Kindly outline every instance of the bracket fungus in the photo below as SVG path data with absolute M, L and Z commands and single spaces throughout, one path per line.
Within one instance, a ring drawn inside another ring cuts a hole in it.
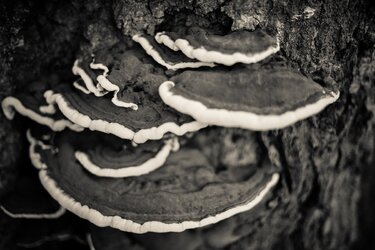
M 188 57 L 192 59 L 196 59 L 202 62 L 224 64 L 222 65 L 230 66 L 237 63 L 256 63 L 279 51 L 280 47 L 276 37 L 272 37 L 261 30 L 249 31 L 235 31 L 225 35 L 221 35 L 213 34 L 207 30 L 199 27 L 192 27 L 190 28 L 181 29 L 183 32 L 163 32 L 157 33 L 155 37 L 156 41 L 165 45 L 172 50 L 177 51 L 181 51 Z
M 206 126 L 193 120 L 188 116 L 174 112 L 167 108 L 156 105 L 142 105 L 136 112 L 130 109 L 126 109 L 112 105 L 111 101 L 105 98 L 96 98 L 95 96 L 83 94 L 81 92 L 72 90 L 71 86 L 65 85 L 60 85 L 46 92 L 47 100 L 50 104 L 56 104 L 62 113 L 72 122 L 86 128 L 92 130 L 115 135 L 121 138 L 132 140 L 136 143 L 143 143 L 149 140 L 159 140 L 167 133 L 172 133 L 178 135 L 182 135 L 188 132 L 196 131 Z
M 2 103 L 4 114 L 11 119 L 15 110 L 41 124 L 48 126 L 53 132 L 43 127 L 33 128 L 26 134 L 30 143 L 29 152 L 31 162 L 39 172 L 39 179 L 44 188 L 62 207 L 100 227 L 110 227 L 138 234 L 176 232 L 207 226 L 252 209 L 273 194 L 272 190 L 277 184 L 280 177 L 279 170 L 269 162 L 266 150 L 253 130 L 259 131 L 283 128 L 317 113 L 338 99 L 339 92 L 330 90 L 275 60 L 260 61 L 279 51 L 278 40 L 260 30 L 252 31 L 235 31 L 228 34 L 218 34 L 199 27 L 187 27 L 175 32 L 160 32 L 153 37 L 146 35 L 135 35 L 132 42 L 129 37 L 109 46 L 101 46 L 99 50 L 80 55 L 73 65 L 73 74 L 80 77 L 71 84 L 41 82 L 28 85 L 24 90 L 16 92 L 14 96 L 5 98 Z M 215 243 L 220 247 L 239 238 L 219 236 L 222 240 Z M 3 210 L 11 214 L 9 203 L 5 200 Z M 76 131 L 61 131 L 66 127 Z M 31 185 L 20 181 L 19 185 Z
M 265 162 L 254 168 L 228 169 L 218 171 L 219 166 L 214 166 L 193 143 L 187 143 L 169 157 L 163 167 L 145 175 L 123 179 L 115 178 L 101 178 L 88 173 L 75 161 L 73 148 L 67 146 L 69 139 L 65 135 L 55 139 L 50 148 L 42 149 L 38 152 L 47 168 L 39 170 L 39 176 L 42 184 L 51 195 L 55 199 L 65 208 L 99 226 L 110 226 L 122 230 L 135 233 L 158 232 L 178 232 L 215 223 L 239 213 L 249 210 L 260 202 L 278 181 L 279 175 L 269 163 Z M 55 147 L 59 150 L 51 150 Z
M 165 48 L 157 43 L 152 36 L 144 35 L 134 35 L 133 38 L 134 41 L 140 44 L 147 54 L 151 56 L 156 62 L 170 70 L 175 70 L 189 68 L 197 68 L 205 66 L 214 68 L 215 64 L 211 62 L 203 62 L 187 57 L 183 53 L 179 51 L 175 51 Z
M 89 150 L 86 152 L 81 150 L 75 152 L 75 157 L 83 167 L 93 174 L 98 176 L 120 178 L 124 177 L 137 176 L 147 174 L 164 165 L 165 162 L 172 151 L 178 150 L 179 146 L 177 138 L 171 138 L 164 141 L 163 145 L 158 147 L 157 143 L 148 143 L 152 145 L 143 144 L 136 146 L 123 144 L 121 151 L 98 144 L 94 149 Z
M 190 115 L 198 121 L 207 124 L 228 127 L 236 127 L 259 131 L 283 128 L 317 113 L 338 99 L 339 94 L 324 88 L 315 82 L 299 73 L 282 66 L 264 66 L 256 67 L 252 65 L 248 66 L 238 65 L 231 69 L 219 68 L 208 70 L 185 71 L 162 84 L 159 89 L 160 95 L 164 102 L 182 113 Z
M 85 169 L 92 174 L 98 176 L 118 178 L 143 175 L 155 170 L 163 165 L 171 153 L 179 149 L 178 139 L 175 136 L 164 140 L 152 141 L 138 145 L 134 145 L 130 140 L 123 140 L 117 137 L 103 133 L 86 131 L 79 133 L 69 131 L 65 131 L 58 134 L 48 133 L 45 132 L 41 134 L 33 135 L 32 130 L 28 130 L 27 137 L 30 143 L 30 149 L 29 151 L 32 162 L 37 169 L 46 169 L 47 167 L 42 160 L 39 152 L 44 149 L 51 150 L 56 150 L 56 148 L 51 146 L 52 142 L 49 140 L 64 140 L 64 147 L 69 147 L 74 153 L 75 158 L 81 165 Z M 45 143 L 40 139 L 35 139 L 38 137 L 50 138 Z
M 47 126 L 54 131 L 61 131 L 67 127 L 73 130 L 78 131 L 82 131 L 84 128 L 67 120 L 60 112 L 57 112 L 53 106 L 47 103 L 44 95 L 44 91 L 49 88 L 48 80 L 43 80 L 32 82 L 26 86 L 23 90 L 16 92 L 13 96 L 9 96 L 4 99 L 1 104 L 3 112 L 7 119 L 12 120 L 14 117 L 16 111 L 22 115 L 29 118 L 34 121 L 40 124 Z

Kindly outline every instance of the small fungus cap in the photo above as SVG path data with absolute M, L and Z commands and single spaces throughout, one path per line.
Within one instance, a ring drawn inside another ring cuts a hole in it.
M 184 32 L 180 33 L 170 32 L 164 32 L 156 34 L 156 39 L 159 43 L 163 43 L 170 48 L 177 50 L 181 50 L 187 57 L 204 62 L 209 62 L 222 64 L 230 66 L 236 63 L 255 63 L 260 61 L 275 53 L 279 50 L 279 44 L 276 37 L 270 36 L 261 30 L 249 31 L 235 31 L 225 35 L 221 35 L 214 34 L 204 29 L 197 27 L 193 27 Z M 173 46 L 171 41 L 174 41 Z
M 143 144 L 135 145 L 130 140 L 123 140 L 117 137 L 103 133 L 90 131 L 75 133 L 71 131 L 65 131 L 55 135 L 51 134 L 50 138 L 58 138 L 63 137 L 66 142 L 66 146 L 71 148 L 74 152 L 75 157 L 82 166 L 84 168 L 92 174 L 98 176 L 118 178 L 143 175 L 153 171 L 160 167 L 164 164 L 171 152 L 178 150 L 178 142 L 176 137 L 158 141 L 150 141 Z
M 145 52 L 153 58 L 156 62 L 170 70 L 175 70 L 187 68 L 197 68 L 205 66 L 214 67 L 216 64 L 212 63 L 201 62 L 195 59 L 192 59 L 186 56 L 180 51 L 174 51 L 167 48 L 157 43 L 152 36 L 140 34 L 133 36 L 133 40 L 141 45 Z

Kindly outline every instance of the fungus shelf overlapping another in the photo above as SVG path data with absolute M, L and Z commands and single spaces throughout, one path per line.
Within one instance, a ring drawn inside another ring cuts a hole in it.
M 51 85 L 48 80 L 42 79 L 44 80 L 33 82 L 27 85 L 23 90 L 18 92 L 13 96 L 6 97 L 2 102 L 2 107 L 4 115 L 9 119 L 13 119 L 15 115 L 16 111 L 22 115 L 40 124 L 47 126 L 54 131 L 59 131 L 63 130 L 68 127 L 72 130 L 77 131 L 81 131 L 85 128 L 71 122 L 61 114 L 61 112 L 57 111 L 54 106 L 49 104 L 46 100 L 44 94 L 45 92 Z
M 120 39 L 118 43 L 93 52 L 81 53 L 73 65 L 73 74 L 80 77 L 70 84 L 55 83 L 51 84 L 42 80 L 22 90 L 17 90 L 14 96 L 5 98 L 2 105 L 6 117 L 13 118 L 13 109 L 52 130 L 33 126 L 28 133 L 30 159 L 39 172 L 40 181 L 49 194 L 64 208 L 100 227 L 108 226 L 125 231 L 140 234 L 148 232 L 180 232 L 189 229 L 208 226 L 249 210 L 262 203 L 277 184 L 280 177 L 280 170 L 267 159 L 264 149 L 251 130 L 267 130 L 284 128 L 318 113 L 339 98 L 339 92 L 324 87 L 289 67 L 269 58 L 280 49 L 278 39 L 262 31 L 238 31 L 227 34 L 218 34 L 199 27 L 177 27 L 176 30 L 159 32 L 154 37 L 142 34 Z M 229 144 L 236 150 L 250 151 L 239 155 L 227 148 Z M 247 140 L 232 139 L 236 133 Z M 61 131 L 66 127 L 73 131 Z
M 164 102 L 182 113 L 188 114 L 201 123 L 229 127 L 236 127 L 259 131 L 283 128 L 317 113 L 321 111 L 328 105 L 336 101 L 339 94 L 324 88 L 318 84 L 302 75 L 283 66 L 273 65 L 263 65 L 259 67 L 245 66 L 240 65 L 230 69 L 220 68 L 211 70 L 187 71 L 173 77 L 160 86 L 159 93 Z
M 241 212 L 246 211 L 257 205 L 273 186 L 277 184 L 279 176 L 268 162 L 262 162 L 252 168 L 231 168 L 218 170 L 221 166 L 213 165 L 195 144 L 193 139 L 185 144 L 175 153 L 169 156 L 163 167 L 146 175 L 124 179 L 112 178 L 100 178 L 85 171 L 74 158 L 74 150 L 71 145 L 72 140 L 79 139 L 74 135 L 69 136 L 61 133 L 51 137 L 55 139 L 48 148 L 39 148 L 38 153 L 46 168 L 40 170 L 39 174 L 41 182 L 46 189 L 63 207 L 99 226 L 109 226 L 133 233 L 158 232 L 178 232 L 215 223 Z
M 196 59 L 202 62 L 211 63 L 217 63 L 229 66 L 239 63 L 256 63 L 279 51 L 280 47 L 276 37 L 272 37 L 261 30 L 257 30 L 252 32 L 246 31 L 237 31 L 224 35 L 213 34 L 213 33 L 205 29 L 198 27 L 182 28 L 178 27 L 178 32 L 165 32 L 157 33 L 155 37 L 158 43 L 160 43 L 175 51 L 181 51 L 188 57 L 192 59 Z

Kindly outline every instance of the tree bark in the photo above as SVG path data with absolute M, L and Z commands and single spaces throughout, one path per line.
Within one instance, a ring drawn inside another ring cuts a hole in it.
M 325 86 L 338 88 L 341 92 L 340 100 L 318 115 L 282 130 L 261 133 L 261 137 L 268 150 L 270 159 L 282 172 L 282 179 L 268 208 L 255 220 L 243 218 L 243 222 L 236 229 L 241 238 L 227 249 L 360 249 L 374 247 L 375 225 L 375 170 L 374 166 L 375 144 L 374 130 L 375 122 L 375 5 L 369 1 L 318 1 L 258 0 L 250 1 L 234 0 L 190 1 L 180 0 L 156 1 L 119 0 L 107 1 L 26 1 L 14 0 L 0 3 L 1 22 L 0 27 L 0 100 L 15 90 L 45 74 L 55 73 L 62 80 L 71 80 L 70 74 L 72 63 L 80 49 L 95 49 L 115 42 L 117 38 L 111 34 L 131 35 L 141 31 L 152 34 L 160 27 L 171 25 L 179 17 L 192 16 L 202 25 L 218 24 L 233 30 L 262 28 L 278 36 L 281 46 L 280 55 L 301 72 Z M 1 114 L 0 119 L 0 196 L 10 191 L 17 178 L 17 173 L 27 156 L 25 140 L 20 137 L 22 126 L 15 128 Z M 1 230 L 11 222 L 0 214 L 0 248 L 11 245 L 11 230 Z

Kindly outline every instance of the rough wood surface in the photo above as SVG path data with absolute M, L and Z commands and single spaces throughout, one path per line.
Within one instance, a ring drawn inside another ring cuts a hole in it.
M 25 1 L 15 0 L 0 2 L 0 99 L 40 76 L 52 72 L 64 80 L 69 79 L 72 62 L 80 48 L 93 49 L 116 41 L 115 33 L 129 35 L 142 30 L 152 35 L 158 25 L 167 25 L 178 16 L 190 15 L 203 25 L 218 23 L 233 30 L 262 28 L 278 35 L 281 43 L 281 54 L 296 68 L 325 86 L 337 86 L 342 92 L 338 102 L 327 108 L 323 113 L 285 129 L 260 134 L 273 162 L 282 169 L 282 180 L 276 192 L 276 198 L 269 203 L 270 208 L 259 215 L 256 221 L 241 224 L 236 230 L 242 237 L 227 249 L 349 249 L 370 248 L 370 244 L 374 244 L 375 228 L 375 170 L 374 166 L 375 90 L 375 5 L 369 1 L 310 1 L 264 0 L 244 1 L 240 0 L 190 1 L 179 0 L 157 1 L 116 0 L 110 1 Z M 26 154 L 24 140 L 20 139 L 19 132 L 23 127 L 15 128 L 0 114 L 0 195 L 9 191 Z M 10 236 L 0 229 L 0 248 L 9 249 Z M 0 216 L 0 228 L 9 223 Z

